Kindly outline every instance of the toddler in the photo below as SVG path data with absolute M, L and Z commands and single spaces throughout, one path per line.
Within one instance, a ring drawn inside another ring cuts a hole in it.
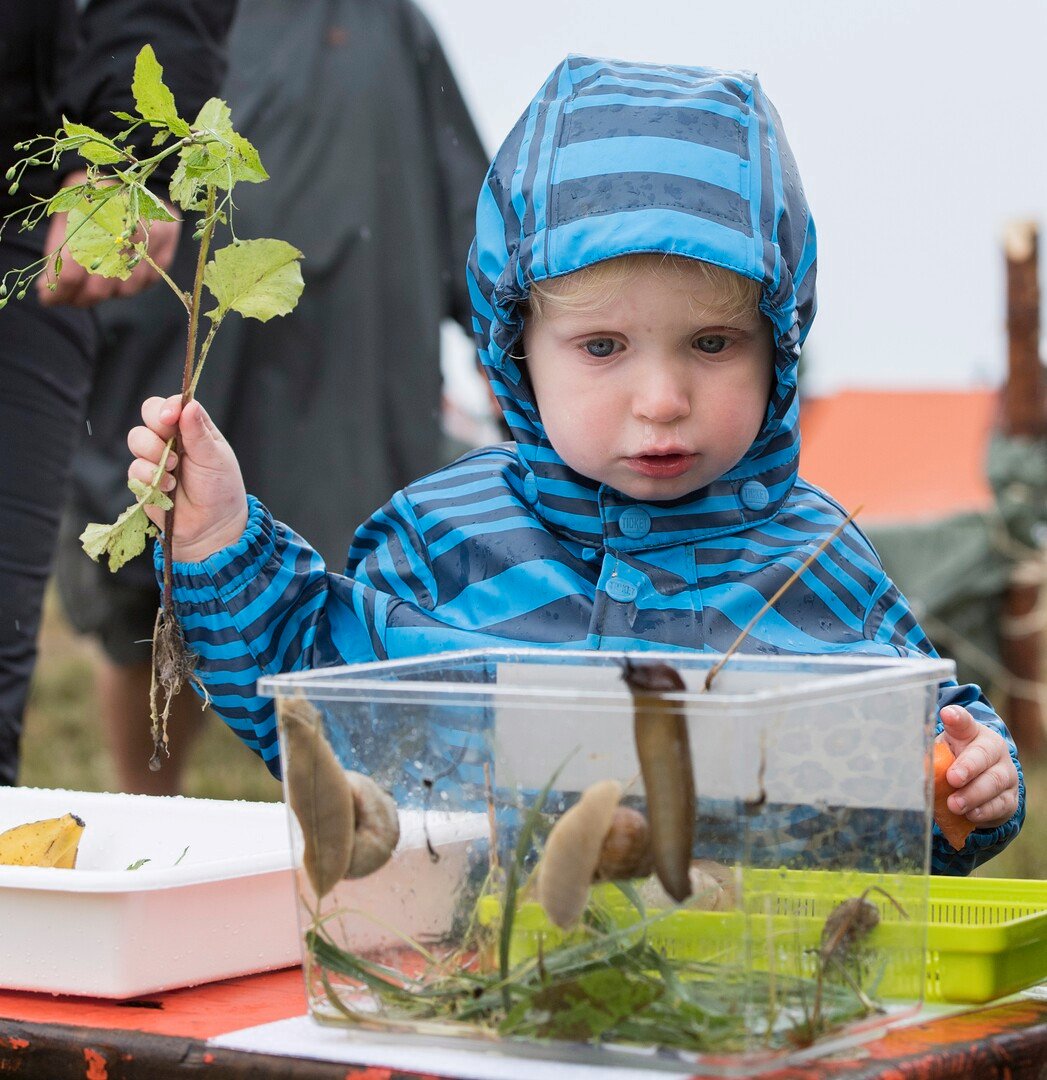
M 179 428 L 184 446 L 173 547 L 176 609 L 216 711 L 279 774 L 273 703 L 253 691 L 259 675 L 465 648 L 518 645 L 554 648 L 725 650 L 750 618 L 846 516 L 830 496 L 800 479 L 796 365 L 815 310 L 815 229 L 780 121 L 755 76 L 737 72 L 568 57 L 554 70 L 495 157 L 479 196 L 476 233 L 467 270 L 480 357 L 515 441 L 475 451 L 403 489 L 356 531 L 344 573 L 330 572 L 309 545 L 245 493 L 235 458 L 199 404 L 150 398 L 129 438 L 132 477 L 149 482 L 165 441 Z M 849 525 L 753 629 L 742 648 L 769 653 L 935 655 L 932 647 L 859 528 Z M 940 726 L 957 756 L 947 778 L 958 788 L 949 805 L 978 826 L 958 853 L 935 831 L 931 861 L 936 872 L 965 873 L 1006 846 L 1022 825 L 1024 794 L 1014 746 L 1002 723 L 976 685 L 940 687 Z

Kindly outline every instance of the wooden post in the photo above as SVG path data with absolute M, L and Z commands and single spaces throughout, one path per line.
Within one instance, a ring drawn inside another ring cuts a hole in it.
M 1017 221 L 1008 228 L 1005 237 L 1007 292 L 1008 375 L 1003 394 L 1002 429 L 1005 435 L 1034 440 L 1047 440 L 1047 382 L 1039 354 L 1040 321 L 1039 317 L 1040 295 L 1037 276 L 1038 237 L 1035 223 Z M 1044 678 L 1043 634 L 1037 629 L 1016 630 L 1006 624 L 1034 612 L 1041 592 L 1038 582 L 1013 581 L 1004 596 L 1001 653 L 1004 666 L 1016 678 L 1034 683 Z M 1021 751 L 1028 757 L 1042 756 L 1047 748 L 1047 735 L 1039 700 L 1014 693 L 1007 695 L 1005 719 Z

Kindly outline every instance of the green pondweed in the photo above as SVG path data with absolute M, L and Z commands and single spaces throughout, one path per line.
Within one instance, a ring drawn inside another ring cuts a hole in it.
M 55 213 L 68 214 L 65 243 L 30 265 L 7 273 L 0 282 L 0 307 L 24 296 L 37 277 L 47 272 L 52 290 L 68 256 L 90 273 L 125 280 L 142 260 L 151 265 L 185 309 L 187 326 L 185 360 L 181 391 L 183 405 L 194 396 L 204 364 L 219 326 L 230 312 L 264 321 L 293 311 L 303 287 L 299 263 L 303 253 L 277 238 L 241 240 L 235 234 L 233 190 L 238 183 L 260 183 L 269 178 L 254 147 L 234 130 L 228 105 L 217 97 L 207 101 L 191 123 L 181 117 L 152 48 L 146 45 L 137 56 L 132 86 L 137 114 L 113 113 L 127 126 L 113 137 L 67 119 L 53 136 L 38 136 L 15 147 L 26 155 L 7 171 L 10 194 L 16 193 L 26 169 L 47 166 L 57 169 L 64 153 L 76 152 L 84 163 L 87 178 L 0 220 L 0 235 L 13 218 L 25 232 Z M 144 550 L 147 539 L 156 533 L 143 508 L 157 505 L 165 511 L 163 597 L 154 630 L 151 708 L 155 752 L 149 766 L 157 769 L 167 748 L 166 726 L 172 700 L 193 674 L 196 659 L 189 653 L 172 607 L 171 540 L 175 507 L 159 487 L 170 451 L 177 450 L 177 436 L 169 442 L 150 484 L 128 481 L 135 500 L 112 524 L 88 524 L 80 539 L 87 554 L 96 561 L 106 556 L 113 571 Z M 192 291 L 184 292 L 150 256 L 147 237 L 154 222 L 175 220 L 172 208 L 200 213 L 192 239 L 199 245 Z M 166 203 L 151 187 L 157 167 L 171 157 L 178 158 Z M 218 226 L 227 227 L 231 240 L 226 246 L 211 251 Z M 142 152 L 139 129 L 152 131 L 151 145 Z M 203 312 L 205 287 L 216 303 Z M 211 322 L 200 343 L 201 314 Z

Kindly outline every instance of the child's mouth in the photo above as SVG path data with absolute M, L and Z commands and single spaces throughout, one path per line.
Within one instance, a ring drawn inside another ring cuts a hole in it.
M 646 477 L 671 479 L 684 474 L 693 464 L 698 455 L 679 453 L 652 455 L 640 455 L 626 459 L 626 465 L 635 472 Z

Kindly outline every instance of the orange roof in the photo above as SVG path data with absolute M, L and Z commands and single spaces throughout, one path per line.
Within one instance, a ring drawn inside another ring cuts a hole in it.
M 861 518 L 869 523 L 932 520 L 963 511 L 986 510 L 994 501 L 985 476 L 984 459 L 998 407 L 998 394 L 992 389 L 954 391 L 877 391 L 847 390 L 832 396 L 805 401 L 801 411 L 802 442 L 800 475 L 828 492 L 850 510 L 862 504 Z

